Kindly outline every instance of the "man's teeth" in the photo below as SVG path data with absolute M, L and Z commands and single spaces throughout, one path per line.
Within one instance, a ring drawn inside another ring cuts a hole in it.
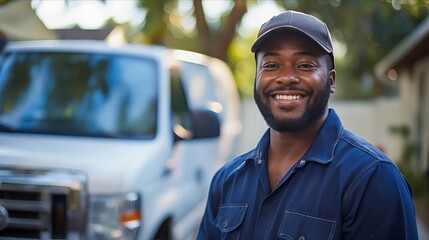
M 299 95 L 275 95 L 275 99 L 280 100 L 297 100 L 301 98 L 301 96 Z

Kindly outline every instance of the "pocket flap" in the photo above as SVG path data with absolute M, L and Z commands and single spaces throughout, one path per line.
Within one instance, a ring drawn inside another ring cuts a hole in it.
M 218 215 L 216 221 L 216 226 L 222 231 L 220 232 L 226 233 L 235 230 L 242 222 L 247 211 L 247 209 L 248 205 L 226 205 L 219 207 L 219 210 Z
M 279 231 L 279 237 L 285 239 L 305 239 L 309 240 L 314 239 L 332 239 L 335 231 L 336 221 L 324 218 L 317 217 L 295 212 L 286 211 L 281 225 Z

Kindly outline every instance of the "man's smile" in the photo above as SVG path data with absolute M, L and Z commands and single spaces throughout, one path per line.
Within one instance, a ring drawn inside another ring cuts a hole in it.
M 300 95 L 276 95 L 273 97 L 277 100 L 298 100 L 302 98 L 302 96 Z

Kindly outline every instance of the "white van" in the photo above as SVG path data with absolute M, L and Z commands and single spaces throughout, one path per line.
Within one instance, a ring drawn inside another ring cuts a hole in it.
M 109 47 L 105 42 L 81 40 L 9 42 L 0 55 L 0 239 L 190 239 L 197 229 L 203 212 L 210 180 L 215 171 L 235 154 L 234 147 L 241 128 L 239 117 L 239 97 L 230 71 L 225 62 L 199 54 L 157 46 L 126 45 L 119 47 Z

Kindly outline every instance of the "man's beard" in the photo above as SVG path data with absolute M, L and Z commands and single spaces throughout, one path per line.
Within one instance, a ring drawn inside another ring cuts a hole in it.
M 254 99 L 263 117 L 268 125 L 273 129 L 279 132 L 290 132 L 297 131 L 301 130 L 317 121 L 322 118 L 325 113 L 328 102 L 330 95 L 330 85 L 329 80 L 323 89 L 315 95 L 313 100 L 313 104 L 310 103 L 310 99 L 307 99 L 308 106 L 302 116 L 298 118 L 293 119 L 281 120 L 276 118 L 272 112 L 269 105 L 265 104 L 261 101 L 261 96 L 257 93 L 256 88 L 256 82 L 255 80 L 254 89 Z

